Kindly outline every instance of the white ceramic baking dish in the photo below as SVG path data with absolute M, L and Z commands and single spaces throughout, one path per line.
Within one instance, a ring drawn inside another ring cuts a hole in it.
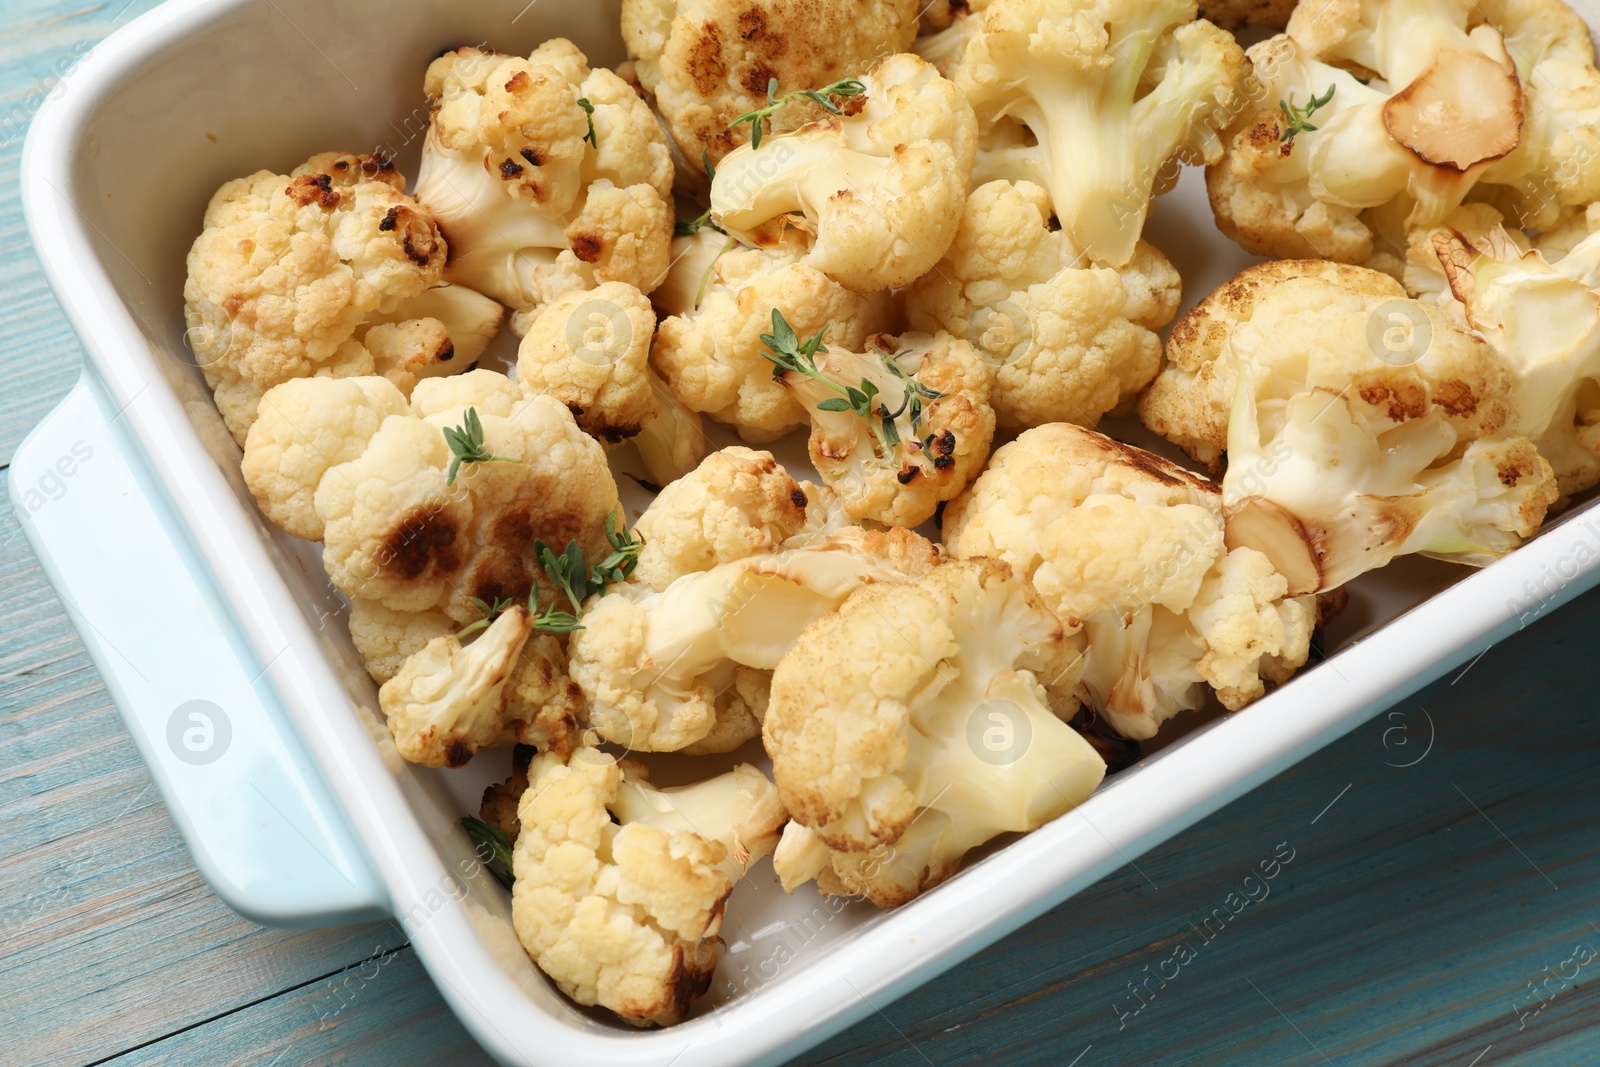
M 483 43 L 523 54 L 548 36 L 569 35 L 599 62 L 620 60 L 616 4 L 513 0 L 173 0 L 115 34 L 71 73 L 40 112 L 26 150 L 23 193 L 38 252 L 89 356 L 82 384 L 14 457 L 11 484 L 15 508 L 107 681 L 208 879 L 239 910 L 267 922 L 329 922 L 382 913 L 399 917 L 431 974 L 466 1026 L 502 1062 L 545 1066 L 776 1064 L 820 1041 L 999 938 L 1600 580 L 1600 523 L 1579 508 L 1519 552 L 1481 572 L 1413 560 L 1355 584 L 1352 608 L 1329 640 L 1337 654 L 1237 716 L 1190 716 L 1171 725 L 1172 742 L 1109 782 L 1077 811 L 994 852 L 911 905 L 890 913 L 780 891 L 765 864 L 736 892 L 723 933 L 729 944 L 715 989 L 695 1018 L 670 1031 L 638 1032 L 566 1002 L 529 962 L 511 933 L 506 895 L 478 870 L 456 822 L 486 781 L 504 774 L 504 757 L 480 757 L 467 772 L 439 773 L 386 764 L 359 706 L 376 706 L 312 547 L 268 530 L 241 486 L 236 454 L 183 343 L 183 261 L 209 195 L 223 180 L 265 167 L 284 171 L 320 149 L 389 150 L 414 174 L 425 62 L 448 46 Z M 1183 270 L 1191 302 L 1250 260 L 1215 234 L 1193 173 L 1156 210 L 1151 234 Z M 205 759 L 178 741 L 194 699 L 228 734 Z

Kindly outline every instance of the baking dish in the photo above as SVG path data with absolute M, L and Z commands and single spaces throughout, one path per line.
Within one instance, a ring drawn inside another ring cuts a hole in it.
M 1481 572 L 1413 560 L 1357 583 L 1351 611 L 1330 636 L 1330 658 L 1240 714 L 1178 721 L 1159 751 L 1109 780 L 1083 807 L 997 850 L 947 883 L 894 913 L 780 891 L 765 864 L 735 896 L 722 934 L 729 944 L 712 995 L 691 1021 L 667 1031 L 637 1032 L 565 1001 L 525 957 L 511 930 L 506 895 L 478 870 L 455 820 L 505 764 L 481 757 L 463 774 L 387 764 L 373 736 L 376 696 L 349 643 L 314 548 L 268 529 L 238 478 L 238 458 L 183 341 L 182 266 L 208 196 L 226 179 L 266 167 L 282 171 L 325 148 L 389 152 L 412 174 L 426 117 L 419 92 L 424 63 L 449 46 L 484 43 L 523 54 L 548 36 L 570 36 L 599 63 L 621 59 L 616 0 L 582 5 L 500 0 L 461 5 L 439 0 L 173 0 L 119 31 L 68 76 L 40 113 L 28 142 L 22 180 L 28 219 L 42 262 L 88 353 L 83 382 L 13 459 L 12 499 L 209 880 L 241 912 L 267 922 L 332 922 L 385 913 L 397 917 L 453 1010 L 496 1058 L 513 1065 L 775 1064 L 794 1056 L 1019 926 L 1600 580 L 1600 518 L 1576 508 L 1529 545 Z M 1150 234 L 1183 272 L 1190 302 L 1250 260 L 1213 232 L 1196 174 L 1160 203 Z M 35 507 L 28 490 L 83 449 L 66 493 Z M 175 739 L 197 713 L 214 729 L 205 760 Z

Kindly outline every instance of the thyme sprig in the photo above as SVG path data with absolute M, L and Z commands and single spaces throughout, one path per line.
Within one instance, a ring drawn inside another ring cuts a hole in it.
M 522 463 L 519 458 L 496 455 L 489 452 L 486 446 L 483 426 L 475 408 L 470 406 L 465 412 L 462 426 L 444 428 L 443 433 L 453 457 L 447 473 L 447 486 L 453 484 L 463 463 L 500 462 Z
M 803 343 L 778 309 L 772 309 L 773 333 L 760 335 L 767 350 L 762 354 L 777 367 L 776 375 L 788 372 L 811 378 L 839 395 L 822 400 L 816 406 L 819 411 L 852 413 L 868 422 L 885 456 L 892 455 L 902 441 L 897 420 L 903 416 L 908 417 L 913 435 L 920 436 L 926 404 L 942 398 L 943 394 L 928 388 L 905 371 L 894 354 L 878 351 L 883 364 L 903 385 L 905 393 L 897 409 L 892 411 L 880 399 L 881 389 L 866 376 L 856 385 L 840 383 L 821 370 L 816 361 L 817 354 L 829 352 L 823 340 L 828 328 L 824 327 Z
M 1291 149 L 1295 139 L 1300 133 L 1315 132 L 1319 127 L 1309 121 L 1316 112 L 1330 103 L 1335 94 L 1337 87 L 1335 82 L 1320 96 L 1314 96 L 1302 107 L 1296 107 L 1287 100 L 1280 100 L 1280 108 L 1283 113 L 1286 125 L 1280 137 L 1285 149 Z
M 464 815 L 460 821 L 485 869 L 506 889 L 510 890 L 515 882 L 512 866 L 512 846 L 500 830 L 477 818 Z
M 606 539 L 612 550 L 600 563 L 589 566 L 576 540 L 570 540 L 562 552 L 557 553 L 541 540 L 534 541 L 535 556 L 541 568 L 571 604 L 572 611 L 559 609 L 559 599 L 542 609 L 539 604 L 537 583 L 529 592 L 528 607 L 535 630 L 564 635 L 583 628 L 579 618 L 583 602 L 593 595 L 602 594 L 613 584 L 625 581 L 636 567 L 644 542 L 624 526 L 620 528 L 614 511 L 607 516 L 605 524 Z M 457 632 L 458 639 L 489 626 L 515 602 L 496 598 L 492 604 L 475 597 L 470 600 L 485 616 Z
M 805 99 L 809 99 L 834 115 L 843 115 L 843 109 L 830 98 L 835 97 L 848 99 L 862 95 L 867 91 L 866 85 L 857 78 L 844 78 L 820 89 L 805 89 L 778 96 L 779 83 L 777 77 L 769 79 L 765 106 L 746 113 L 733 120 L 727 128 L 732 130 L 747 122 L 751 125 L 751 149 L 759 149 L 764 133 L 764 126 L 778 109 L 789 103 Z
M 583 141 L 598 149 L 598 141 L 596 133 L 594 118 L 595 108 L 591 101 L 583 96 L 577 99 L 578 106 L 586 113 L 587 123 L 587 132 Z

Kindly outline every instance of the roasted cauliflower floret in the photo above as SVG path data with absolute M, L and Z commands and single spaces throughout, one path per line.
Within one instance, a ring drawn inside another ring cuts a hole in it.
M 773 552 L 806 525 L 808 494 L 769 453 L 735 446 L 710 454 L 692 473 L 665 487 L 632 527 L 643 543 L 634 578 L 657 593 L 663 591 L 678 578 L 761 553 Z
M 1265 681 L 1282 681 L 1306 661 L 1315 617 L 1314 598 L 1286 599 L 1287 583 L 1260 551 L 1226 547 L 1219 487 L 1151 454 L 1070 424 L 1052 424 L 1028 431 L 1000 450 L 972 488 L 947 509 L 943 529 L 947 547 L 958 558 L 999 558 L 1032 581 L 1043 601 L 1073 633 L 1082 632 L 1088 643 L 1079 685 L 1079 697 L 1123 735 L 1140 740 L 1154 736 L 1162 721 L 1201 706 L 1209 686 L 1234 711 L 1264 694 Z
M 381 374 L 407 393 L 419 378 L 466 368 L 499 330 L 504 311 L 492 300 L 458 287 L 440 287 L 448 251 L 430 212 L 404 193 L 405 180 L 388 161 L 372 156 L 325 152 L 285 175 L 264 171 L 225 184 L 209 202 L 202 231 L 189 252 L 185 290 L 187 337 L 230 432 L 242 446 L 264 392 L 291 379 L 317 375 L 341 377 Z
M 648 359 L 656 317 L 647 298 L 635 288 L 622 282 L 605 282 L 591 291 L 572 291 L 554 299 L 535 316 L 518 350 L 517 381 L 527 389 L 550 396 L 566 405 L 582 429 L 604 442 L 615 443 L 635 437 L 658 415 L 659 403 L 650 377 Z
M 956 496 L 984 465 L 994 433 L 988 371 L 968 344 L 947 334 L 874 337 L 863 354 L 821 344 L 821 334 L 802 341 L 778 312 L 773 314 L 773 333 L 764 337 L 775 376 L 806 408 L 813 424 L 807 448 L 814 465 L 851 518 L 914 528 L 934 516 L 939 504 Z
M 680 253 L 655 301 L 666 316 L 659 325 L 650 360 L 674 396 L 692 411 L 703 412 L 732 427 L 749 444 L 765 444 L 807 424 L 805 408 L 780 384 L 773 381 L 771 364 L 763 357 L 762 335 L 769 331 L 774 308 L 804 337 L 827 326 L 832 343 L 854 350 L 892 323 L 892 309 L 888 294 L 863 295 L 852 292 L 805 263 L 803 236 L 793 230 L 773 249 L 736 249 L 715 255 L 730 242 L 711 230 L 674 242 Z M 712 247 L 712 262 L 694 250 Z
M 717 960 L 716 938 L 727 899 L 750 862 L 772 850 L 785 817 L 770 782 L 748 765 L 708 782 L 677 790 L 656 790 L 623 769 L 613 757 L 586 746 L 567 758 L 546 753 L 532 759 L 518 809 L 519 832 L 513 854 L 512 918 L 520 942 L 539 967 L 578 1004 L 603 1006 L 634 1025 L 668 1025 L 680 1021 L 709 986 Z
M 433 110 L 415 196 L 431 209 L 451 245 L 446 277 L 486 293 L 520 312 L 536 309 L 562 293 L 617 280 L 649 293 L 666 273 L 673 222 L 671 191 L 673 171 L 663 131 L 633 89 L 609 70 L 591 70 L 582 54 L 568 40 L 556 39 L 544 43 L 525 60 L 467 47 L 443 55 L 429 67 L 424 88 Z
M 1136 5 L 1117 0 L 1010 0 L 990 6 L 968 39 L 955 76 L 977 114 L 982 141 L 976 167 L 977 180 L 1030 180 L 1049 188 L 1056 217 L 1074 245 L 1098 265 L 1123 266 L 1134 257 L 1153 193 L 1170 186 L 1175 162 L 1215 161 L 1223 151 L 1217 132 L 1233 117 L 1246 69 L 1244 54 L 1229 34 L 1196 18 L 1195 0 L 1151 0 Z
M 623 0 L 621 31 L 641 84 L 654 98 L 684 157 L 698 167 L 706 157 L 714 164 L 749 138 L 749 127 L 733 125 L 737 118 L 764 105 L 771 80 L 776 79 L 781 92 L 823 88 L 845 78 L 856 77 L 880 57 L 905 50 L 916 32 L 919 0 L 725 0 Z
M 954 243 L 939 267 L 915 283 L 906 296 L 905 309 L 911 328 L 924 332 L 944 331 L 970 340 L 992 373 L 991 401 L 1000 429 L 1013 431 L 1061 420 L 1094 427 L 1103 415 L 1130 403 L 1161 368 L 1161 342 L 1156 332 L 1173 320 L 1181 294 L 1181 280 L 1164 255 L 1141 241 L 1127 266 L 1117 269 L 1086 265 L 1065 230 L 1052 229 L 1049 193 L 1031 183 L 992 182 L 977 188 L 969 199 Z
M 1171 363 L 1140 402 L 1145 424 L 1179 443 L 1204 463 L 1226 451 L 1228 464 L 1222 483 L 1230 543 L 1265 552 L 1296 595 L 1331 589 L 1402 554 L 1415 552 L 1480 566 L 1511 550 L 1538 529 L 1557 492 L 1550 466 L 1518 428 L 1516 380 L 1505 360 L 1440 308 L 1407 299 L 1400 283 L 1373 270 L 1303 262 L 1279 262 L 1252 267 L 1202 302 L 1174 331 L 1169 350 Z
M 968 40 L 981 21 L 979 16 L 987 9 L 995 4 L 997 0 L 934 0 L 921 10 L 921 34 L 913 43 L 911 50 L 935 66 L 942 75 L 953 80 Z
M 405 396 L 385 377 L 362 377 L 336 380 L 292 379 L 271 390 L 246 438 L 243 474 L 262 510 L 271 521 L 294 536 L 319 541 L 323 538 L 323 522 L 314 509 L 314 491 L 328 469 L 359 457 L 386 418 L 410 412 Z
M 441 610 L 461 626 L 483 618 L 477 602 L 524 601 L 537 580 L 542 600 L 557 595 L 535 558 L 535 540 L 561 547 L 574 540 L 589 558 L 600 559 L 609 551 L 603 525 L 618 505 L 615 485 L 599 444 L 580 430 L 565 406 L 547 396 L 526 397 L 515 383 L 489 370 L 420 382 L 407 412 L 390 415 L 363 441 L 373 419 L 354 419 L 338 424 L 353 435 L 339 440 L 340 453 L 355 457 L 319 471 L 321 464 L 302 461 L 318 437 L 296 438 L 292 424 L 247 440 L 245 467 L 250 486 L 269 515 L 291 514 L 310 488 L 316 521 L 322 523 L 325 565 L 334 584 L 350 598 L 378 601 L 394 612 Z M 347 401 L 348 383 L 317 379 L 285 387 L 284 411 L 296 403 L 319 409 Z M 444 430 L 467 430 L 478 424 L 476 460 L 454 450 Z M 276 407 L 280 395 L 275 389 L 263 402 Z M 307 390 L 321 390 L 328 403 L 318 402 Z M 314 422 L 304 433 L 315 434 L 322 428 Z
M 963 95 L 928 62 L 905 52 L 885 59 L 861 79 L 863 90 L 842 113 L 731 151 L 719 165 L 711 190 L 711 215 L 728 234 L 752 246 L 773 247 L 790 224 L 814 237 L 802 261 L 853 291 L 865 293 L 907 285 L 930 270 L 950 247 L 968 191 L 976 145 L 975 121 Z
M 591 604 L 569 645 L 570 673 L 589 701 L 591 725 L 602 738 L 638 751 L 678 751 L 701 741 L 732 714 L 729 703 L 742 697 L 734 683 L 738 667 L 771 671 L 807 624 L 835 609 L 852 591 L 870 582 L 916 581 L 939 563 L 938 549 L 906 529 L 878 533 L 848 527 L 802 547 L 755 555 L 677 579 L 661 593 L 631 581 Z
M 380 703 L 400 755 L 409 761 L 435 767 L 460 767 L 470 760 L 479 748 L 524 743 L 555 751 L 570 751 L 576 741 L 581 700 L 565 676 L 565 659 L 557 640 L 548 634 L 537 634 L 528 610 L 519 604 L 505 611 L 465 647 L 454 634 L 437 637 L 409 657 L 380 690 Z
M 1572 210 L 1600 196 L 1600 82 L 1586 25 L 1558 0 L 1520 0 L 1474 5 L 1462 0 L 1354 1 L 1298 8 L 1283 34 L 1250 48 L 1253 73 L 1248 106 L 1226 133 L 1227 153 L 1207 174 L 1218 227 L 1252 253 L 1285 258 L 1322 258 L 1380 266 L 1384 255 L 1404 256 L 1412 233 L 1438 224 L 1469 197 L 1492 204 L 1529 231 L 1550 229 Z
M 1026 582 L 997 560 L 946 563 L 915 584 L 869 586 L 808 628 L 778 665 L 763 730 L 780 794 L 793 819 L 809 828 L 836 853 L 818 881 L 823 891 L 865 895 L 880 907 L 900 904 L 956 872 L 965 853 L 1002 832 L 1033 830 L 1085 800 L 1104 776 L 1105 763 L 1077 732 L 1054 716 L 1043 688 L 1077 658 L 1059 623 Z
M 1473 243 L 1462 233 L 1439 234 L 1437 254 L 1449 279 L 1451 292 L 1470 324 L 1506 360 L 1515 379 L 1521 431 L 1530 437 L 1553 469 L 1560 493 L 1570 496 L 1600 483 L 1600 406 L 1594 399 L 1600 380 L 1600 236 L 1590 236 L 1552 264 L 1542 253 L 1527 250 L 1515 235 L 1498 230 Z

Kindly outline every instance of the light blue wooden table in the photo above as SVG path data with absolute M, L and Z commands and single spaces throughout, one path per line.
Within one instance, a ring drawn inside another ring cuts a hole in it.
M 1600 594 L 1571 605 L 964 965 L 802 1059 L 806 1064 L 986 1065 L 1245 1064 L 1600 1065 L 1600 807 L 1593 784 L 1600 766 Z M 318 932 L 266 930 L 234 916 L 201 882 L 63 611 L 32 559 L 11 514 L 0 515 L 0 1064 L 382 1064 L 475 1064 L 488 1062 L 444 1007 L 399 930 L 392 923 Z M 39 98 L 90 44 L 153 2 L 68 5 L 54 0 L 5 0 L 0 7 L 0 300 L 0 463 L 78 375 L 79 351 L 39 273 L 21 222 L 16 177 L 22 130 Z M 1278 877 L 1250 892 L 1242 879 L 1276 857 Z

